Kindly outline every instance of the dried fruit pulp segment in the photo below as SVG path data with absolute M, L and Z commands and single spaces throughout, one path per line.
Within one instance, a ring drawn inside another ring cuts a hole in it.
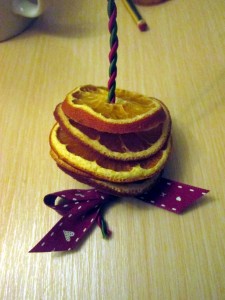
M 61 160 L 59 158 L 55 152 L 51 150 L 50 154 L 57 164 L 60 169 L 70 176 L 77 180 L 81 182 L 95 187 L 101 190 L 117 196 L 134 196 L 142 193 L 148 190 L 153 186 L 156 181 L 160 177 L 160 173 L 156 173 L 152 178 L 140 181 L 133 182 L 129 183 L 115 183 L 102 180 L 93 177 L 86 173 L 72 167 L 68 164 Z
M 160 149 L 165 142 L 167 138 L 170 131 L 170 118 L 168 114 L 165 121 L 158 124 L 154 127 L 146 131 L 134 133 L 121 134 L 117 134 L 102 132 L 96 130 L 85 126 L 75 122 L 67 117 L 64 113 L 61 107 L 61 104 L 58 104 L 54 112 L 54 115 L 61 128 L 71 135 L 75 140 L 78 139 L 95 150 L 108 157 L 119 160 L 133 160 L 142 159 L 148 157 L 152 155 Z
M 153 156 L 148 159 L 137 161 L 130 161 L 126 162 L 113 160 L 103 156 L 99 153 L 93 150 L 79 142 L 75 143 L 73 139 L 60 129 L 59 125 L 55 125 L 50 136 L 50 143 L 53 150 L 63 160 L 72 166 L 82 170 L 99 178 L 115 182 L 129 182 L 144 179 L 152 176 L 163 168 L 169 154 L 171 146 L 170 140 L 166 145 L 166 148 L 158 152 Z
M 165 119 L 165 113 L 159 100 L 141 95 L 136 93 L 118 89 L 116 90 L 117 100 L 115 104 L 108 103 L 107 98 L 107 89 L 103 87 L 95 87 L 90 85 L 77 88 L 68 94 L 62 104 L 62 109 L 67 116 L 77 122 L 84 125 L 104 132 L 117 133 L 126 133 L 142 131 L 154 126 L 161 120 Z

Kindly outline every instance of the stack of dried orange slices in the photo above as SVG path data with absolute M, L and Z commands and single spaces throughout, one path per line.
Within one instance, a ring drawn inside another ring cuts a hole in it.
M 168 159 L 171 149 L 171 119 L 167 108 L 161 101 L 132 92 L 116 89 L 116 102 L 112 104 L 107 101 L 108 93 L 107 88 L 90 85 L 86 85 L 77 88 L 70 92 L 62 103 L 58 104 L 54 112 L 54 115 L 57 122 L 52 129 L 50 135 L 51 156 L 62 170 L 79 181 L 115 195 L 126 196 L 134 196 L 150 189 L 159 177 Z

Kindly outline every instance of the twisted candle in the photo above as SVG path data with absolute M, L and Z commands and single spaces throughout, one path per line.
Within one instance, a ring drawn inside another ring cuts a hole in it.
M 109 70 L 108 91 L 108 101 L 111 103 L 115 103 L 116 98 L 115 95 L 116 84 L 117 68 L 116 64 L 117 62 L 117 51 L 118 45 L 117 28 L 117 24 L 116 20 L 117 14 L 117 8 L 114 0 L 108 0 L 108 14 L 109 18 L 108 27 L 110 34 L 110 46 L 109 59 L 110 65 Z

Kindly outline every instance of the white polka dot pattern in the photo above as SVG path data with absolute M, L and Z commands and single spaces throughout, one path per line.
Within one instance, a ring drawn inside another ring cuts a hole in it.
M 162 178 L 160 183 L 153 190 L 148 193 L 144 193 L 141 197 L 136 197 L 141 200 L 154 205 L 155 206 L 160 207 L 169 211 L 179 214 L 184 211 L 198 199 L 209 191 L 201 188 L 195 187 L 182 183 Z
M 93 188 L 89 190 L 67 190 L 46 195 L 44 199 L 44 203 L 51 208 L 57 211 L 62 217 L 56 224 L 41 240 L 30 252 L 70 251 L 76 248 L 79 242 L 84 238 L 91 227 L 96 223 L 101 227 L 102 222 L 106 225 L 101 216 L 101 209 L 104 204 L 109 201 L 116 200 L 116 197 L 102 193 Z M 150 204 L 178 214 L 182 213 L 185 210 L 198 199 L 209 191 L 207 190 L 162 178 L 160 182 L 149 192 L 146 192 L 136 198 Z M 56 201 L 59 197 L 60 201 Z

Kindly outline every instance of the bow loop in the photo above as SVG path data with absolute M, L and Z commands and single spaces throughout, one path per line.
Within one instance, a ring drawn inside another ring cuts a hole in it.
M 69 251 L 76 248 L 78 244 L 87 234 L 90 229 L 96 224 L 98 224 L 102 231 L 103 237 L 105 238 L 111 235 L 111 231 L 108 229 L 107 224 L 103 218 L 102 213 L 102 207 L 108 202 L 117 199 L 117 197 L 95 190 L 97 189 L 81 190 L 73 189 L 75 190 L 66 190 L 46 195 L 44 198 L 44 203 L 49 207 L 53 209 L 63 216 L 30 252 L 41 252 L 64 251 Z M 174 213 L 180 214 L 198 199 L 210 191 L 208 190 L 181 183 L 163 178 L 161 178 L 157 185 L 149 192 L 144 193 L 136 198 L 150 204 L 164 209 Z

